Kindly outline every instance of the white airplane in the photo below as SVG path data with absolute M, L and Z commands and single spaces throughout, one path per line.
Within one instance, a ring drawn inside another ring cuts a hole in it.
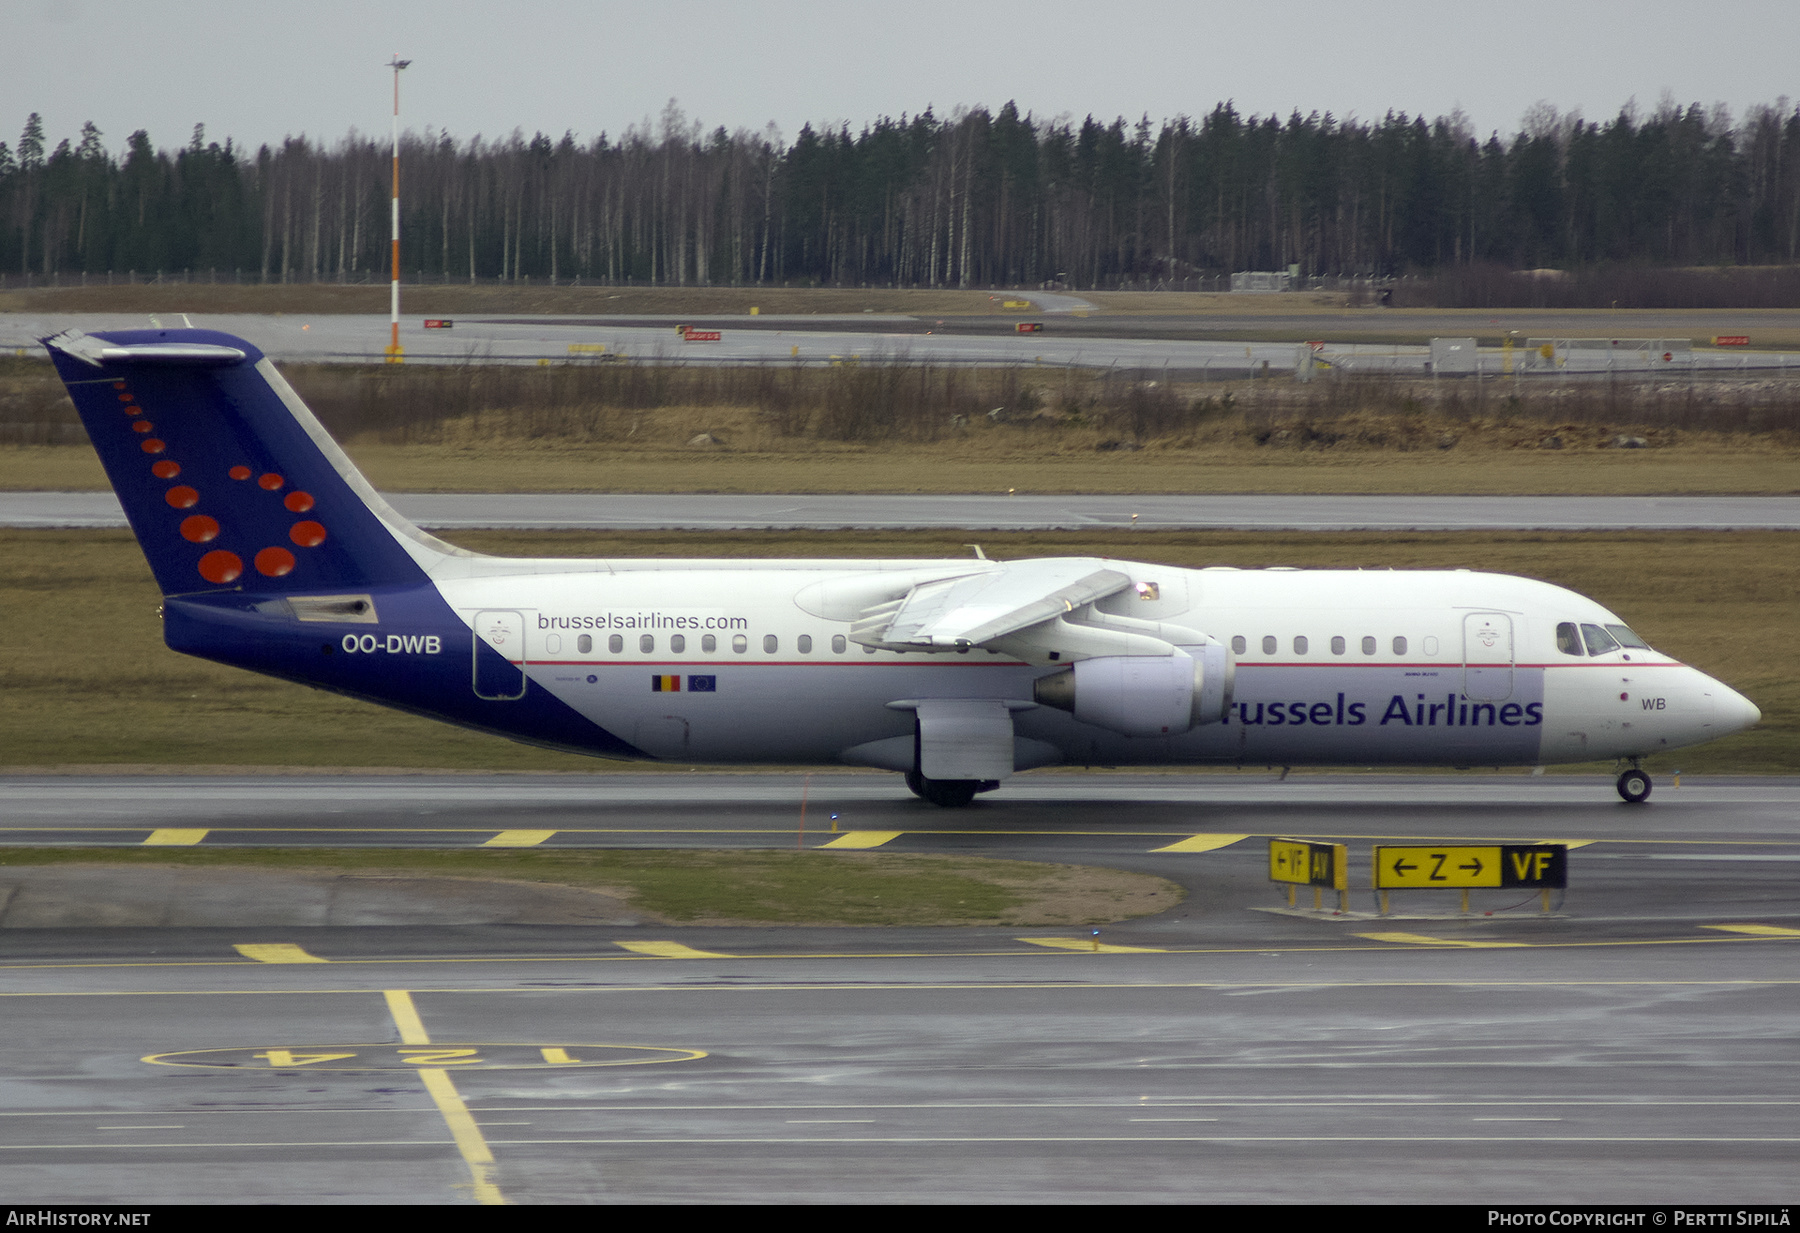
M 399 516 L 370 486 L 268 360 L 245 340 L 209 331 L 153 329 L 45 339 L 164 594 L 164 636 L 170 648 L 532 743 L 601 756 L 715 763 L 845 763 L 900 771 L 912 792 L 937 805 L 960 806 L 1019 771 L 1047 765 L 1366 765 L 1518 766 L 1620 759 L 1619 795 L 1640 803 L 1652 789 L 1640 759 L 1740 731 L 1760 721 L 1758 708 L 1727 686 L 1650 648 L 1615 615 L 1577 593 L 1525 578 L 1465 571 L 1382 572 L 1173 567 L 1100 558 L 837 560 L 556 560 L 485 557 L 442 542 Z

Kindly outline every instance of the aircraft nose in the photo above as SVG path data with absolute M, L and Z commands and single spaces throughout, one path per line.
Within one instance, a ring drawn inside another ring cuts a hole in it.
M 1730 732 L 1745 730 L 1759 723 L 1762 717 L 1760 709 L 1746 697 L 1724 685 L 1715 682 L 1714 695 L 1715 726 Z

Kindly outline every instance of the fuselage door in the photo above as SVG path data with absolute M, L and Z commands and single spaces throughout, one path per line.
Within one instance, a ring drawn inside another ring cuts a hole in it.
M 527 659 L 525 640 L 525 621 L 522 613 L 510 610 L 483 610 L 475 616 L 473 647 L 473 688 L 477 697 L 488 700 L 515 700 L 523 697 L 526 690 L 525 664 Z
M 1500 701 L 1510 697 L 1513 690 L 1513 630 L 1510 616 L 1499 613 L 1468 613 L 1464 619 L 1464 696 L 1471 701 Z

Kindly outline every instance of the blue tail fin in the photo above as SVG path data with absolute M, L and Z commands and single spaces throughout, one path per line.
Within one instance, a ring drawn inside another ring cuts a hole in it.
M 442 553 L 459 553 L 402 519 L 378 496 L 259 349 L 241 339 L 212 331 L 187 329 L 60 334 L 45 341 L 164 595 L 247 589 L 265 593 L 357 590 L 425 581 L 423 563 Z

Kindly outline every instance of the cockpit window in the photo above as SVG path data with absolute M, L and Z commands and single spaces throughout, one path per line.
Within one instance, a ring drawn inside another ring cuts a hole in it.
M 1566 654 L 1576 656 L 1584 656 L 1586 652 L 1583 646 L 1578 626 L 1572 622 L 1561 622 L 1556 627 L 1556 642 L 1558 650 Z
M 1595 656 L 1618 649 L 1618 643 L 1614 638 L 1598 625 L 1590 624 L 1582 624 L 1582 630 L 1589 654 Z
M 1636 649 L 1650 649 L 1647 643 L 1626 626 L 1617 624 L 1606 625 L 1606 630 L 1622 647 Z

